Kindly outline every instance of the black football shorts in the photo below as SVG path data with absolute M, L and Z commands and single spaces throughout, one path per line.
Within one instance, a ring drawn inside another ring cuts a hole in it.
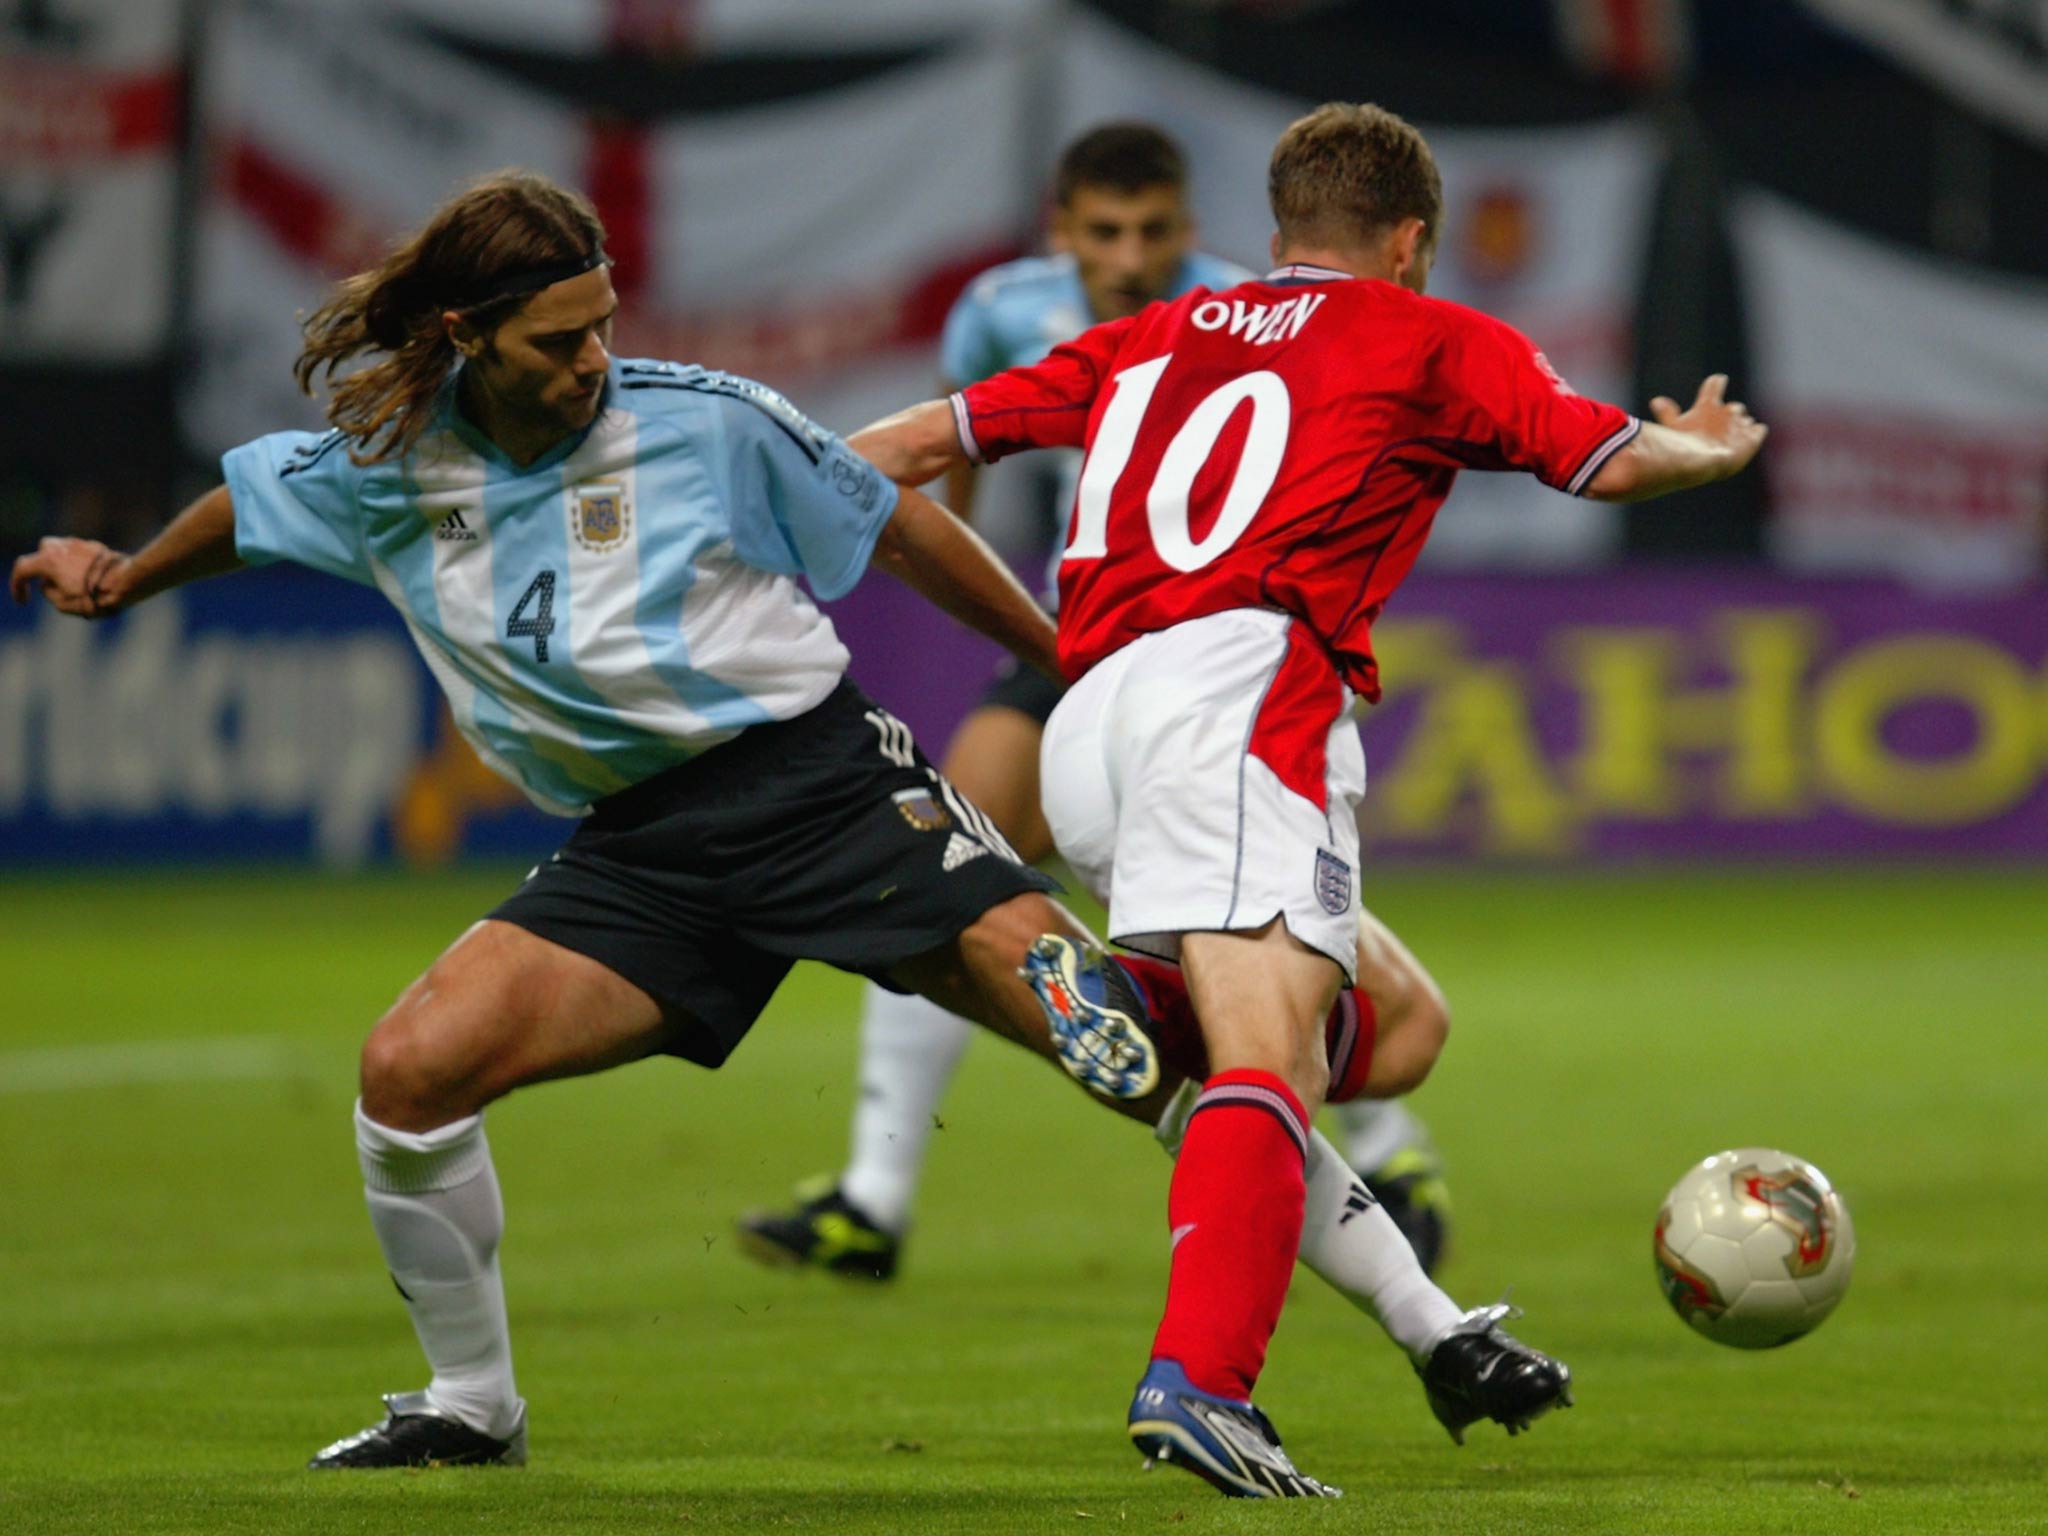
M 1059 890 L 1053 880 L 1019 863 L 994 826 L 932 768 L 904 726 L 844 680 L 822 704 L 794 720 L 765 724 L 600 802 L 560 849 L 489 915 L 596 960 L 653 996 L 676 1022 L 667 1052 L 716 1068 L 739 1043 L 796 959 L 812 959 L 883 981 L 890 966 L 948 943 L 994 906 L 1025 892 Z

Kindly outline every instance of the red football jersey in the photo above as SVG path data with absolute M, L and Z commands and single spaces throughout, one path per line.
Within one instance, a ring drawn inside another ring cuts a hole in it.
M 1640 426 L 1620 409 L 1575 395 L 1525 336 L 1492 317 L 1391 284 L 1298 265 L 1218 293 L 1202 289 L 1090 330 L 1034 365 L 1003 372 L 952 397 L 957 426 L 969 455 L 989 461 L 1025 447 L 1087 448 L 1059 580 L 1060 662 L 1071 681 L 1139 635 L 1233 607 L 1273 607 L 1300 618 L 1321 642 L 1350 687 L 1370 700 L 1380 696 L 1369 628 L 1414 562 L 1459 468 L 1528 471 L 1558 490 L 1579 493 Z

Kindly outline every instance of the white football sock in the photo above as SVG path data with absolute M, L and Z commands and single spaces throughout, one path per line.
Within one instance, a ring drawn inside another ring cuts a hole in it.
M 1344 1151 L 1351 1168 L 1367 1176 L 1381 1168 L 1406 1146 L 1427 1141 L 1427 1131 L 1402 1100 L 1359 1099 L 1331 1107 L 1342 1131 Z
M 851 1159 L 840 1181 L 844 1197 L 883 1229 L 900 1234 L 908 1223 L 935 1114 L 975 1027 L 921 996 L 896 994 L 871 983 L 864 1006 L 858 1098 L 852 1123 Z
M 489 1436 L 509 1438 L 524 1409 L 514 1384 L 506 1309 L 496 1253 L 504 1224 L 502 1201 L 480 1115 L 423 1133 L 410 1133 L 383 1126 L 365 1116 L 358 1100 L 355 1112 L 356 1139 L 371 1220 L 393 1279 L 407 1303 L 415 1330 L 434 1373 L 426 1393 L 435 1409 Z
M 1463 1312 L 1424 1272 L 1410 1245 L 1327 1138 L 1313 1131 L 1304 1167 L 1307 1190 L 1299 1260 L 1357 1307 L 1374 1317 L 1392 1340 L 1421 1362 L 1463 1317 Z M 1188 1082 L 1169 1104 L 1153 1133 L 1171 1155 L 1176 1155 L 1200 1088 Z
M 1376 1318 L 1386 1332 L 1416 1360 L 1423 1360 L 1462 1317 L 1462 1309 L 1426 1275 L 1408 1241 L 1369 1193 L 1334 1145 L 1319 1133 L 1313 1133 L 1305 1165 L 1307 1192 L 1300 1260 L 1353 1304 Z

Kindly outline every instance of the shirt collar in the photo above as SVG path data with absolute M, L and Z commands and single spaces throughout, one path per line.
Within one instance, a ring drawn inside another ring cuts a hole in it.
M 1270 272 L 1263 281 L 1276 284 L 1313 283 L 1350 279 L 1352 274 L 1318 265 L 1303 263 L 1292 263 L 1277 268 Z
M 533 461 L 523 464 L 516 462 L 463 411 L 458 392 L 464 363 L 458 363 L 444 381 L 436 408 L 438 422 L 480 457 L 514 476 L 539 472 L 555 468 L 582 445 L 617 399 L 620 359 L 614 355 L 608 367 L 606 381 L 601 388 L 598 408 L 590 423 L 564 437 Z

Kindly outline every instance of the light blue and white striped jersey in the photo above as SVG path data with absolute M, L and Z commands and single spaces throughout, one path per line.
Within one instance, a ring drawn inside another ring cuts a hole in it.
M 899 496 L 893 484 L 771 389 L 733 376 L 672 363 L 614 360 L 596 421 L 529 465 L 516 465 L 456 409 L 454 379 L 444 389 L 431 424 L 401 461 L 358 467 L 340 433 L 272 433 L 224 456 L 240 557 L 254 563 L 284 559 L 379 587 L 403 616 L 465 735 L 483 758 L 545 809 L 568 815 L 736 735 L 750 725 L 791 718 L 819 704 L 839 682 L 849 659 L 832 626 L 793 579 L 803 575 L 821 598 L 840 597 L 858 581 Z
M 989 269 L 972 280 L 947 316 L 941 339 L 941 374 L 954 389 L 976 383 L 1006 369 L 1038 362 L 1055 346 L 1071 339 L 1095 323 L 1071 253 L 1017 259 Z M 1252 279 L 1255 274 L 1213 255 L 1193 251 L 1184 258 L 1162 298 L 1174 299 L 1197 287 L 1221 289 Z

